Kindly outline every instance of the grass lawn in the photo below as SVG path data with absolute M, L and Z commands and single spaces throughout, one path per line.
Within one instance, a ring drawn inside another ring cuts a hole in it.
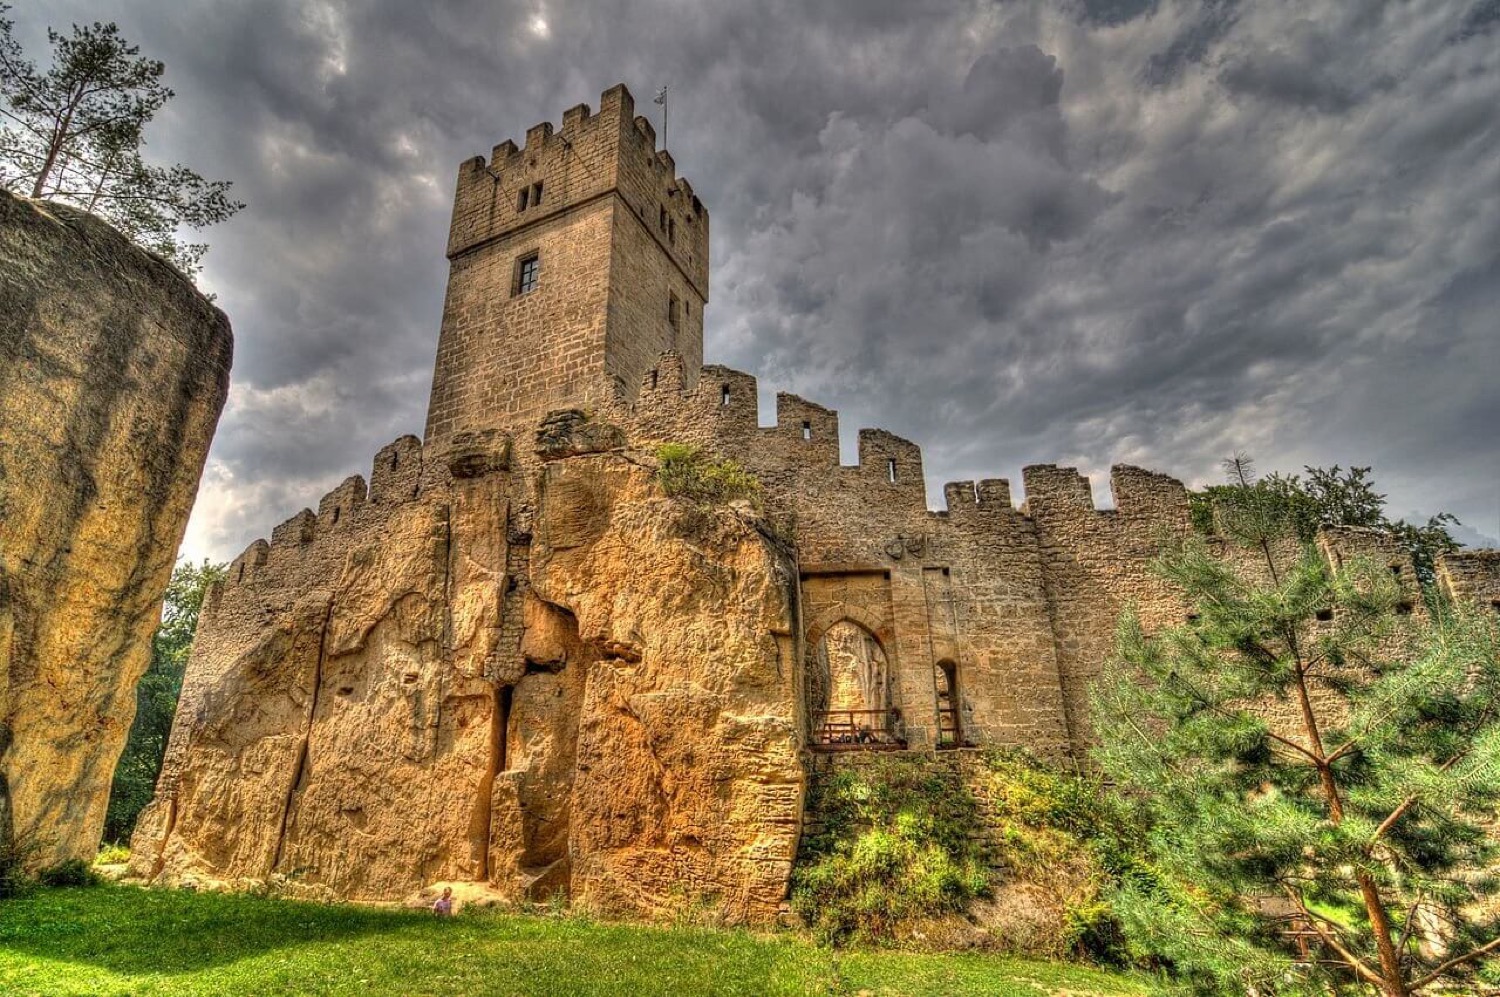
M 546 995 L 550 997 L 684 995 L 943 995 L 1109 997 L 1149 992 L 1128 978 L 1070 965 L 982 955 L 925 955 L 874 951 L 833 954 L 796 936 L 603 923 L 574 918 L 475 912 L 441 922 L 422 912 L 305 903 L 241 896 L 103 886 L 85 889 L 48 890 L 0 904 L 0 993 L 8 995 L 274 995 L 278 994 L 423 995 Z

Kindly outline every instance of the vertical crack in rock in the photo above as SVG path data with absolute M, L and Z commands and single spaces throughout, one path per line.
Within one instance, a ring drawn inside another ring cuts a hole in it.
M 328 633 L 336 599 L 330 596 L 319 629 L 319 649 L 313 675 L 311 695 L 293 774 L 289 783 L 278 830 L 274 855 L 268 872 L 275 872 L 281 865 L 288 825 L 299 791 L 305 787 L 311 735 L 316 718 L 327 648 Z
M 497 684 L 494 690 L 487 769 L 477 786 L 474 816 L 471 822 L 471 852 L 476 858 L 475 882 L 489 881 L 491 871 L 489 857 L 493 817 L 493 792 L 495 780 L 498 774 L 507 770 L 507 734 L 513 698 L 513 686 Z

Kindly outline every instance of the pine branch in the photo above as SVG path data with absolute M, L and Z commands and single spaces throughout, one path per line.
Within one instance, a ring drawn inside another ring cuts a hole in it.
M 1311 911 L 1303 901 L 1300 894 L 1288 884 L 1282 883 L 1283 890 L 1325 944 L 1336 952 L 1360 978 L 1377 986 L 1383 986 L 1386 981 L 1363 961 L 1347 949 L 1330 933 L 1324 928 L 1322 923 L 1325 919 Z M 1335 923 L 1328 920 L 1328 924 L 1338 927 Z
M 1403 800 L 1377 827 L 1365 849 L 1367 856 L 1375 845 L 1406 812 L 1419 801 L 1421 794 L 1412 794 Z M 1455 755 L 1442 764 L 1437 770 L 1437 775 L 1445 772 L 1468 754 L 1467 750 Z
M 1416 991 L 1439 979 L 1449 970 L 1463 964 L 1474 961 L 1492 951 L 1500 949 L 1500 935 L 1489 942 L 1474 949 L 1463 955 L 1449 960 L 1441 964 L 1425 976 L 1410 984 L 1407 990 Z
M 1210 701 L 1208 697 L 1179 674 L 1174 674 L 1172 679 L 1182 685 L 1199 703 L 1212 712 L 1227 719 L 1234 719 L 1234 714 Z M 1326 762 L 1311 751 L 1299 744 L 1272 731 L 1269 727 L 1264 727 L 1264 732 L 1270 739 L 1299 753 L 1309 760 L 1317 768 Z
M 1425 901 L 1426 893 L 1421 892 L 1408 911 L 1397 945 L 1397 951 L 1405 959 L 1406 946 L 1411 937 L 1413 928 L 1419 911 Z

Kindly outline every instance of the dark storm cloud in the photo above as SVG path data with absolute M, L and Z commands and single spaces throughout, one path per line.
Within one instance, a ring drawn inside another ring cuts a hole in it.
M 673 83 L 669 145 L 715 219 L 707 356 L 758 373 L 766 390 L 794 390 L 840 409 L 846 433 L 879 424 L 924 444 L 931 480 L 1017 473 L 1023 463 L 1059 460 L 1099 475 L 1114 461 L 1142 463 L 1202 482 L 1230 450 L 1250 449 L 1265 469 L 1372 462 L 1397 515 L 1453 510 L 1482 534 L 1500 535 L 1500 455 L 1493 443 L 1500 370 L 1500 20 L 1495 3 L 1281 5 L 1132 0 L 991 4 L 975 0 L 797 3 L 528 3 L 299 0 L 199 3 L 51 0 L 47 20 L 112 18 L 147 52 L 165 60 L 178 97 L 150 139 L 158 154 L 234 180 L 247 211 L 214 232 L 206 277 L 238 333 L 234 384 L 188 541 L 192 553 L 226 557 L 366 463 L 384 441 L 421 428 L 446 268 L 442 255 L 456 164 L 623 79 L 647 111 L 654 86 Z M 15 13 L 34 47 L 44 13 L 32 5 Z

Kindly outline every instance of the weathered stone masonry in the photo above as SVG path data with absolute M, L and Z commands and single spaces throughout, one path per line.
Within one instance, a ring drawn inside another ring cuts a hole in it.
M 1005 479 L 947 484 L 943 511 L 928 510 L 919 447 L 883 430 L 860 430 L 857 465 L 840 465 L 838 414 L 794 395 L 778 395 L 773 425 L 761 427 L 753 376 L 702 362 L 702 317 L 708 290 L 708 215 L 621 85 L 605 92 L 597 114 L 584 105 L 460 168 L 448 253 L 451 265 L 424 441 L 406 437 L 377 454 L 369 482 L 354 477 L 243 553 L 205 609 L 162 780 L 134 841 L 135 872 L 160 879 L 257 880 L 275 874 L 346 896 L 389 899 L 440 880 L 479 880 L 512 897 L 565 892 L 586 903 L 653 914 L 708 897 L 737 919 L 764 922 L 779 910 L 796 850 L 809 750 L 1016 745 L 1065 763 L 1087 747 L 1086 688 L 1110 650 L 1119 612 L 1134 604 L 1149 628 L 1180 622 L 1187 608 L 1147 567 L 1164 540 L 1189 530 L 1188 494 L 1177 480 L 1128 466 L 1112 470 L 1113 509 L 1094 509 L 1089 483 L 1070 468 L 1027 467 L 1019 507 Z M 661 442 L 689 443 L 750 468 L 766 489 L 763 516 L 742 507 L 701 512 L 661 495 L 651 457 Z M 1471 559 L 1444 564 L 1450 589 L 1496 592 L 1496 563 Z M 1405 563 L 1367 535 L 1325 537 L 1329 558 L 1368 553 Z

